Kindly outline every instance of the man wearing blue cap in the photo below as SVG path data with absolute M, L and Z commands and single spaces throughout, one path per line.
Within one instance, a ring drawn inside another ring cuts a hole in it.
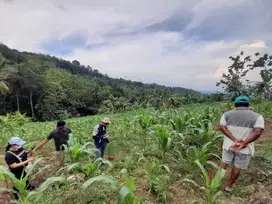
M 250 160 L 254 154 L 254 143 L 261 135 L 264 129 L 264 120 L 263 116 L 253 111 L 249 108 L 250 104 L 249 98 L 246 96 L 241 96 L 236 98 L 234 104 L 236 109 L 224 113 L 220 121 L 220 127 L 221 131 L 225 134 L 223 145 L 222 162 L 221 167 L 225 169 L 230 165 L 232 166 L 231 176 L 229 182 L 225 188 L 226 191 L 231 191 L 233 185 L 238 178 L 240 174 L 241 169 L 247 170 Z

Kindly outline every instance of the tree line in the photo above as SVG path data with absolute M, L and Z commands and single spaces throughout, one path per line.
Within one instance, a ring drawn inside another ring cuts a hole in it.
M 0 115 L 16 111 L 23 113 L 39 121 L 60 119 L 80 115 L 85 115 L 96 114 L 99 112 L 115 113 L 130 110 L 135 108 L 151 106 L 156 108 L 169 107 L 179 107 L 183 104 L 202 102 L 210 100 L 211 96 L 205 97 L 196 91 L 179 87 L 168 87 L 155 84 L 146 84 L 123 79 L 115 79 L 103 74 L 89 66 L 81 65 L 76 59 L 72 62 L 48 55 L 25 52 L 21 52 L 8 48 L 5 44 L 0 44 Z M 220 100 L 221 96 L 216 95 L 215 97 Z

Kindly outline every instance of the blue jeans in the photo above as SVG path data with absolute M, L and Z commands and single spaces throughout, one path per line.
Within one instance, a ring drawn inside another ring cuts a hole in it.
M 98 151 L 96 151 L 96 159 L 100 157 L 103 158 L 104 158 L 104 155 L 107 143 L 108 140 L 104 138 L 101 135 L 100 137 L 96 136 L 96 139 L 95 137 L 94 143 Z
M 96 155 L 96 159 L 100 158 L 98 157 L 104 158 L 104 154 L 105 152 L 106 146 L 98 148 L 97 147 Z

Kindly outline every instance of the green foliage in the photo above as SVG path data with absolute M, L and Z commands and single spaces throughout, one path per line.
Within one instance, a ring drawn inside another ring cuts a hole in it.
M 74 163 L 63 168 L 58 171 L 61 172 L 69 172 L 67 173 L 74 172 L 79 172 L 84 174 L 85 176 L 85 178 L 90 178 L 95 176 L 98 172 L 98 171 L 101 167 L 102 166 L 106 165 L 110 167 L 112 167 L 112 166 L 111 162 L 108 161 L 101 158 L 97 159 L 95 161 L 89 160 L 89 162 L 84 164 L 80 163 Z
M 208 160 L 211 156 L 213 156 L 219 159 L 221 158 L 216 155 L 211 153 L 212 148 L 211 144 L 213 143 L 209 142 L 200 147 L 197 147 L 193 146 L 188 148 L 187 150 L 186 159 L 188 163 L 192 165 L 195 164 L 196 159 L 200 164 L 204 165 Z
M 16 113 L 9 113 L 5 116 L 0 116 L 0 126 L 1 140 L 6 142 L 7 141 L 9 137 L 16 136 L 15 133 L 19 126 L 20 127 L 21 127 L 26 124 L 29 120 L 24 114 L 20 114 L 19 112 L 14 112 Z M 21 136 L 20 134 L 19 136 Z
M 216 201 L 221 194 L 220 188 L 225 174 L 225 170 L 221 168 L 217 167 L 217 165 L 211 162 L 207 162 L 210 164 L 215 168 L 217 169 L 215 176 L 211 180 L 210 178 L 207 171 L 201 163 L 197 160 L 195 162 L 201 171 L 203 180 L 203 186 L 199 186 L 195 181 L 189 179 L 185 179 L 182 181 L 191 183 L 198 187 L 199 187 L 199 189 L 204 191 L 205 195 L 205 199 L 207 204 L 214 204 L 217 202 Z
M 154 120 L 152 116 L 148 114 L 144 113 L 142 114 L 136 118 L 138 121 L 141 129 L 141 133 L 140 134 L 142 139 L 142 143 L 144 150 L 146 150 L 146 146 L 147 148 L 149 142 L 148 141 L 148 135 L 151 130 L 150 129 L 152 125 L 153 123 L 154 125 Z
M 150 188 L 151 191 L 155 193 L 159 200 L 165 202 L 167 201 L 169 197 L 168 196 L 166 187 L 168 183 L 169 179 L 170 178 L 166 175 L 164 175 L 163 176 L 162 171 L 163 166 L 160 165 L 154 161 L 153 161 L 147 166 L 148 174 L 148 181 Z
M 122 186 L 122 187 L 119 192 L 118 203 L 119 204 L 139 204 L 143 203 L 142 199 L 134 195 L 134 193 L 136 189 L 135 181 L 132 179 L 126 179 L 125 184 L 127 185 Z
M 65 151 L 69 158 L 71 162 L 75 162 L 79 161 L 82 156 L 85 155 L 93 156 L 95 155 L 95 151 L 97 151 L 97 149 L 95 148 L 93 143 L 89 142 L 88 142 L 83 145 L 81 145 L 78 138 L 73 136 L 72 134 L 69 135 L 68 146 L 64 145 L 65 147 Z M 92 148 L 89 147 L 91 146 Z
M 233 104 L 227 103 L 215 103 L 204 105 L 192 105 L 173 110 L 156 110 L 152 108 L 111 115 L 112 122 L 108 129 L 110 137 L 110 143 L 115 151 L 111 162 L 102 159 L 92 160 L 96 149 L 93 145 L 93 139 L 89 136 L 90 129 L 105 116 L 95 116 L 70 119 L 66 121 L 68 126 L 72 129 L 75 136 L 71 135 L 69 142 L 69 146 L 66 150 L 68 160 L 67 160 L 62 170 L 57 171 L 53 165 L 50 152 L 54 146 L 50 142 L 40 154 L 48 156 L 44 163 L 40 166 L 37 174 L 30 177 L 33 182 L 38 183 L 46 177 L 52 176 L 57 177 L 61 172 L 60 178 L 64 178 L 62 185 L 51 185 L 41 194 L 35 191 L 24 193 L 29 201 L 34 204 L 39 202 L 50 203 L 108 203 L 113 202 L 134 203 L 143 200 L 137 196 L 143 196 L 147 202 L 152 200 L 156 203 L 170 202 L 175 201 L 176 194 L 174 188 L 181 188 L 179 180 L 188 174 L 198 185 L 202 181 L 198 173 L 202 172 L 195 160 L 203 166 L 210 160 L 218 157 L 221 146 L 220 136 L 215 126 L 223 112 L 233 108 Z M 18 122 L 11 120 L 14 127 L 12 130 L 14 135 L 20 135 L 26 140 L 28 145 L 38 142 L 50 132 L 55 125 L 53 122 Z M 272 113 L 271 102 L 267 101 L 258 104 L 255 100 L 252 107 L 257 111 L 268 116 Z M 214 190 L 218 184 L 213 184 L 210 178 L 210 186 L 205 187 L 205 200 L 213 200 L 220 189 Z M 8 140 L 11 135 L 7 126 L 1 135 Z M 1 180 L 5 181 L 9 178 L 4 174 L 0 175 Z M 147 144 L 144 143 L 144 132 L 147 137 Z M 6 145 L 6 141 L 1 140 L 2 146 Z M 135 182 L 132 178 L 126 180 L 129 176 L 136 178 Z M 193 197 L 198 197 L 199 193 L 195 192 Z M 218 172 L 216 181 L 221 176 Z M 108 148 L 107 153 L 113 153 Z M 124 179 L 125 174 L 125 184 L 121 183 Z M 30 172 L 33 166 L 29 165 Z M 187 192 L 186 185 L 183 190 Z M 267 174 L 266 180 L 271 175 Z M 267 162 L 266 166 L 272 164 Z M 137 192 L 135 185 L 137 181 Z M 268 155 L 268 149 L 265 154 Z
M 89 180 L 85 181 L 82 185 L 82 189 L 85 190 L 95 183 L 97 182 L 101 183 L 108 184 L 112 187 L 115 188 L 117 187 L 117 181 L 111 176 L 107 176 L 101 175 L 99 176 L 90 178 Z
M 37 200 L 41 194 L 41 193 L 45 191 L 49 188 L 54 184 L 59 183 L 63 183 L 67 180 L 66 179 L 62 177 L 53 177 L 49 178 L 35 191 L 30 192 L 26 189 L 27 185 L 27 181 L 29 177 L 29 175 L 33 172 L 36 167 L 36 165 L 41 161 L 40 159 L 39 159 L 32 164 L 29 164 L 27 171 L 27 175 L 23 176 L 19 179 L 16 178 L 13 173 L 10 172 L 9 169 L 3 166 L 0 166 L 0 180 L 5 181 L 10 180 L 16 189 L 18 189 L 18 193 L 19 201 L 18 199 L 19 204 L 28 204 L 29 202 L 30 201 Z M 6 190 L 14 192 L 13 191 L 13 190 L 6 189 Z
M 162 126 L 158 126 L 155 132 L 156 137 L 158 138 L 159 144 L 159 150 L 160 150 L 162 154 L 162 158 L 165 158 L 165 155 L 166 153 L 169 149 L 171 145 L 171 132 L 170 132 L 168 127 Z
M 176 88 L 162 86 L 155 84 L 144 84 L 140 82 L 133 82 L 129 80 L 111 78 L 88 66 L 84 66 L 75 60 L 71 62 L 46 55 L 22 52 L 13 50 L 0 43 L 0 94 L 0 105 L 1 107 L 0 114 L 5 114 L 17 110 L 30 116 L 36 120 L 49 120 L 66 119 L 72 116 L 78 116 L 93 115 L 100 111 L 106 113 L 114 113 L 132 110 L 142 107 L 147 107 L 146 103 L 158 109 L 166 104 L 169 107 L 178 107 L 183 103 L 190 103 L 199 98 L 200 93 L 189 89 L 174 87 Z M 190 96 L 190 100 L 186 99 Z M 17 104 L 15 108 L 13 104 Z

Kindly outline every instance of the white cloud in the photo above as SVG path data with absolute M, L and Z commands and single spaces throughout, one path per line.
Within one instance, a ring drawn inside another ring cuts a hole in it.
M 214 20 L 213 27 L 209 30 L 203 30 L 198 36 L 208 36 L 228 25 L 216 20 L 216 15 L 224 11 L 225 19 L 233 16 L 232 9 L 241 16 L 235 23 L 248 18 L 240 13 L 237 9 L 246 6 L 248 13 L 255 11 L 257 2 L 252 0 L 239 0 L 235 1 L 219 0 L 172 0 L 168 1 L 160 0 L 140 0 L 136 1 L 130 0 L 121 0 L 117 1 L 107 0 L 83 0 L 79 1 L 65 0 L 54 1 L 14 0 L 8 3 L 0 2 L 0 41 L 15 49 L 39 52 L 47 52 L 40 45 L 55 40 L 60 40 L 76 34 L 83 34 L 86 38 L 86 46 L 102 42 L 103 46 L 87 49 L 83 47 L 75 47 L 68 56 L 59 56 L 71 60 L 78 59 L 82 64 L 87 64 L 110 76 L 157 83 L 174 86 L 180 86 L 197 89 L 216 89 L 215 84 L 220 78 L 222 72 L 226 71 L 231 61 L 227 58 L 244 50 L 247 55 L 262 51 L 269 52 L 269 43 L 272 39 L 270 30 L 258 30 L 256 26 L 260 26 L 260 22 L 267 22 L 270 18 L 271 14 L 263 15 L 258 15 L 250 20 L 251 24 L 238 25 L 233 31 L 237 35 L 228 40 L 225 35 L 220 39 L 196 40 L 195 36 L 187 35 L 191 30 L 205 26 L 206 19 Z M 151 31 L 144 29 L 151 25 L 161 22 L 178 14 L 181 21 L 185 14 L 189 18 L 186 26 L 178 32 L 163 28 Z M 258 78 L 256 73 L 251 73 L 250 78 Z M 262 8 L 259 3 L 257 12 L 262 12 Z M 264 12 L 269 9 L 263 6 Z M 239 32 L 244 34 L 239 36 Z

